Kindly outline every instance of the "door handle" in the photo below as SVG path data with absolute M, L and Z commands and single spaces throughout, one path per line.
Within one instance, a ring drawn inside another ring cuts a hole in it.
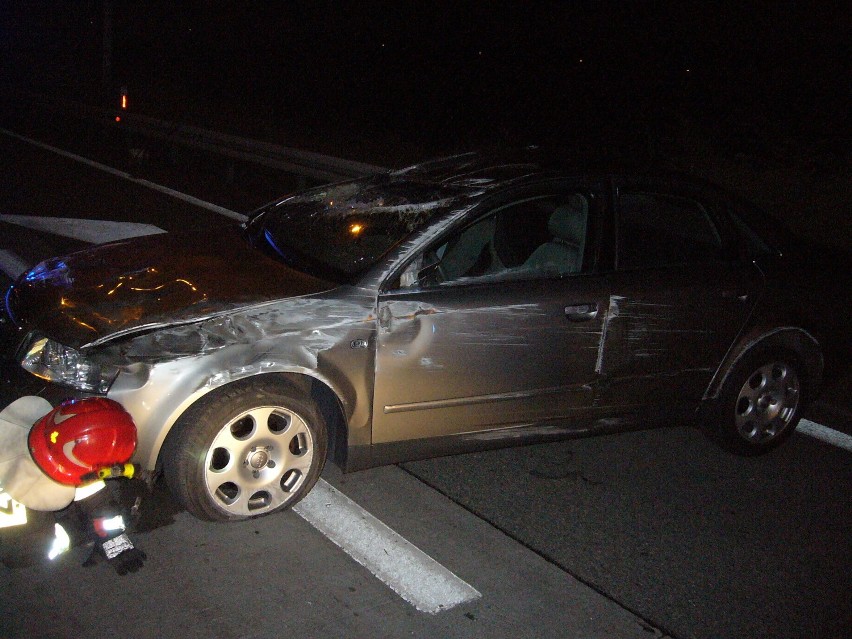
M 598 314 L 598 308 L 596 303 L 587 303 L 582 304 L 566 306 L 564 310 L 566 317 L 571 321 L 579 322 L 580 321 L 587 321 L 595 318 Z

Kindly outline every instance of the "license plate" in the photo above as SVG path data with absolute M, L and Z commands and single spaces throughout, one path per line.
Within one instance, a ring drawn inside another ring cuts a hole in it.
M 4 528 L 22 525 L 27 523 L 26 509 L 24 505 L 14 500 L 6 493 L 0 493 L 0 528 Z

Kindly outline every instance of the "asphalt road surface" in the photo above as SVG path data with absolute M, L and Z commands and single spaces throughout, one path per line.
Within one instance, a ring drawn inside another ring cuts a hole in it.
M 142 572 L 119 578 L 105 565 L 81 569 L 78 552 L 51 566 L 32 558 L 33 538 L 5 532 L 0 537 L 0 636 L 57 637 L 103 635 L 260 638 L 289 636 L 542 637 L 812 638 L 839 639 L 852 636 L 852 450 L 797 433 L 787 445 L 765 457 L 747 460 L 723 453 L 690 427 L 672 423 L 670 428 L 437 459 L 346 475 L 329 467 L 323 478 L 482 595 L 435 615 L 418 610 L 293 511 L 241 524 L 213 525 L 193 520 L 159 488 L 145 503 L 138 539 L 150 558 Z M 168 231 L 197 226 L 211 232 L 227 218 L 172 196 L 0 133 L 0 215 L 103 220 L 153 225 Z M 197 161 L 137 164 L 91 140 L 73 151 L 99 153 L 98 160 L 225 207 L 246 212 L 272 196 L 274 184 L 243 194 L 245 184 L 229 188 L 215 171 Z M 0 220 L 0 252 L 28 264 L 87 245 L 83 241 L 8 223 Z M 846 380 L 832 380 L 829 396 L 811 417 L 840 433 L 852 434 Z M 49 530 L 50 522 L 36 517 L 30 529 Z M 51 144 L 73 143 L 54 131 Z M 283 177 L 280 192 L 292 188 Z

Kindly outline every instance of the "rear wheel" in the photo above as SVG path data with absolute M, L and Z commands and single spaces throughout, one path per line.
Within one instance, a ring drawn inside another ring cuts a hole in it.
M 734 453 L 745 455 L 758 455 L 769 451 L 781 444 L 795 429 L 800 417 L 806 381 L 799 359 L 794 353 L 784 350 L 775 351 L 768 347 L 759 347 L 742 358 L 723 386 L 717 406 L 708 425 L 711 433 L 723 447 Z
M 324 466 L 327 446 L 326 426 L 314 403 L 300 391 L 278 380 L 254 378 L 220 389 L 193 406 L 177 421 L 164 449 L 164 474 L 172 492 L 190 513 L 201 519 L 215 521 L 241 520 L 271 513 L 295 504 L 313 487 Z

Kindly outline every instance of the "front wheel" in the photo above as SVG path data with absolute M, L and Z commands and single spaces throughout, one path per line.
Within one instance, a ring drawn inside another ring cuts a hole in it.
M 201 519 L 212 521 L 235 521 L 272 513 L 295 504 L 314 486 L 324 466 L 327 446 L 326 426 L 319 411 L 311 400 L 293 387 L 278 381 L 258 378 L 236 383 L 200 400 L 178 420 L 164 448 L 164 473 L 170 490 L 190 513 Z

